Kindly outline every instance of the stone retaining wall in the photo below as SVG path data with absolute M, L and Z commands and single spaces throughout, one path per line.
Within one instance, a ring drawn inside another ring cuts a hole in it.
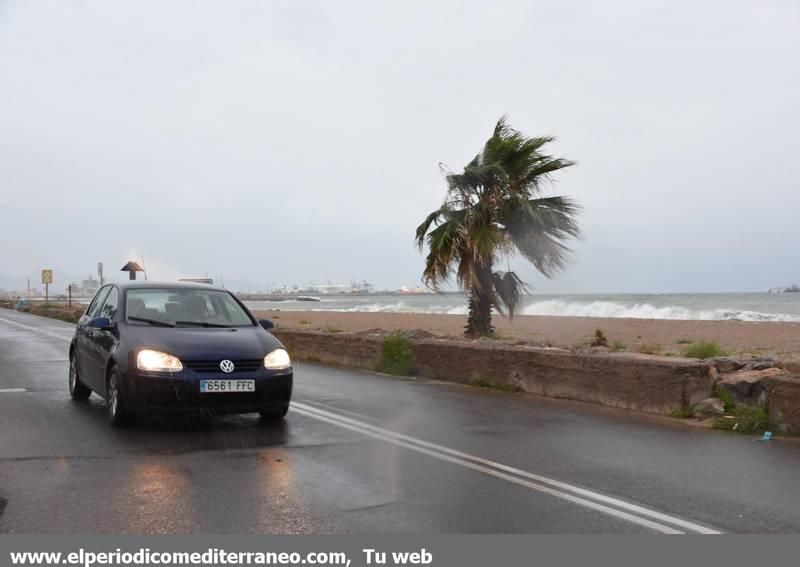
M 708 364 L 692 361 L 613 353 L 603 354 L 575 353 L 561 350 L 425 338 L 411 341 L 414 350 L 416 371 L 421 376 L 463 383 L 475 383 L 513 388 L 548 397 L 572 399 L 647 412 L 667 415 L 711 396 L 717 372 Z M 275 333 L 295 358 L 363 368 L 376 369 L 380 359 L 383 339 L 381 334 L 337 333 L 276 329 Z

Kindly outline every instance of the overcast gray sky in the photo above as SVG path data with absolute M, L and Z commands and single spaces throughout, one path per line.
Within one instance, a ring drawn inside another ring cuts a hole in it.
M 264 284 L 367 278 L 377 286 L 417 285 L 423 260 L 412 244 L 414 227 L 442 200 L 445 187 L 437 163 L 460 168 L 479 150 L 501 113 L 526 133 L 557 135 L 554 151 L 580 163 L 560 176 L 554 190 L 582 202 L 584 238 L 568 271 L 549 282 L 520 260 L 513 264 L 538 291 L 590 292 L 759 290 L 800 280 L 800 254 L 797 243 L 800 131 L 800 3 L 795 0 L 738 1 L 502 2 L 312 2 L 12 1 L 0 0 L 0 274 L 36 276 L 43 266 L 72 274 L 88 274 L 100 260 L 115 271 L 131 254 L 143 254 L 154 277 L 214 274 Z

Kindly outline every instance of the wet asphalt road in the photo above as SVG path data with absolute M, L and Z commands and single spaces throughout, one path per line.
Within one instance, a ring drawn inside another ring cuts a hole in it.
M 703 430 L 650 417 L 583 404 L 488 391 L 435 382 L 391 378 L 368 373 L 298 363 L 295 370 L 295 405 L 285 421 L 266 425 L 251 415 L 220 418 L 212 429 L 202 429 L 183 419 L 145 419 L 134 429 L 116 430 L 107 425 L 104 402 L 94 395 L 88 402 L 72 402 L 67 393 L 67 349 L 72 325 L 0 309 L 0 532 L 9 533 L 265 533 L 484 533 L 795 532 L 800 531 L 800 442 L 792 440 L 755 441 L 750 437 Z

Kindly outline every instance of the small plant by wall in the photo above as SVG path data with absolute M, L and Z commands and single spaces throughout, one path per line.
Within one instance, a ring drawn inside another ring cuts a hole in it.
M 691 358 L 704 359 L 727 355 L 726 353 L 719 344 L 713 341 L 700 341 L 690 344 L 685 348 L 683 353 L 686 358 Z
M 395 331 L 385 337 L 382 347 L 381 357 L 378 367 L 379 370 L 390 374 L 399 375 L 412 375 L 414 368 L 414 353 L 412 345 L 405 333 L 399 331 Z
M 718 429 L 732 430 L 742 433 L 761 433 L 774 430 L 776 425 L 770 417 L 767 403 L 761 403 L 753 406 L 736 403 L 730 392 L 717 386 L 717 395 L 722 402 L 727 416 L 716 418 L 713 425 Z
M 608 340 L 601 329 L 596 329 L 595 334 L 589 346 L 596 347 L 608 347 Z

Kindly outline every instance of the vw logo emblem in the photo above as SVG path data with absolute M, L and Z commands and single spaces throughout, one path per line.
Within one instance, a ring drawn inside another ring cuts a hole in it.
M 225 373 L 230 373 L 234 371 L 234 363 L 231 361 L 226 359 L 220 362 L 220 369 Z

